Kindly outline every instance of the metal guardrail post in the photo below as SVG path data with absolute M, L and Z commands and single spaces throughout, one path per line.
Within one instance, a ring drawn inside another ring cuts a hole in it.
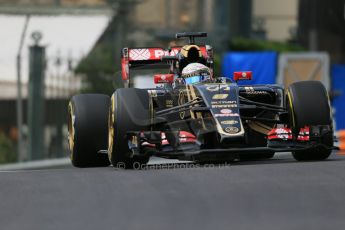
M 31 35 L 35 43 L 34 45 L 29 47 L 29 85 L 28 110 L 29 142 L 29 160 L 42 159 L 44 156 L 44 124 L 45 120 L 44 111 L 44 87 L 45 53 L 45 47 L 38 44 L 42 36 L 39 32 L 35 32 Z
M 25 37 L 30 18 L 30 15 L 27 15 L 26 18 L 23 30 L 21 35 L 20 42 L 16 59 L 17 77 L 17 91 L 16 110 L 17 122 L 18 136 L 17 155 L 18 161 L 25 161 L 27 157 L 25 153 L 24 155 L 23 142 L 23 106 L 22 93 L 21 72 L 21 55 L 22 49 L 24 42 Z

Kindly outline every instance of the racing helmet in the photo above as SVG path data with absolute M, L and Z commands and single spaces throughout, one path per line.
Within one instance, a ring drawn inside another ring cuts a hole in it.
M 184 78 L 186 84 L 193 84 L 209 80 L 211 79 L 211 69 L 206 66 L 202 64 L 198 63 L 190 63 L 192 64 L 188 64 L 182 71 L 182 78 Z
M 178 60 L 179 64 L 180 72 L 189 64 L 193 63 L 197 63 L 206 64 L 206 61 L 202 54 L 202 53 L 199 46 L 195 45 L 186 45 L 182 47 L 178 55 Z

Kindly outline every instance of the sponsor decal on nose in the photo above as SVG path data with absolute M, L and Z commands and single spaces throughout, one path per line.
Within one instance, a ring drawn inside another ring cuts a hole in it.
M 216 114 L 213 116 L 218 117 L 237 117 L 240 115 L 237 113 L 231 113 L 229 114 Z
M 238 124 L 238 121 L 236 120 L 224 120 L 226 121 L 221 121 L 221 124 L 227 125 L 231 125 Z
M 212 99 L 215 100 L 223 100 L 227 98 L 228 96 L 228 94 L 217 94 L 213 95 Z
M 230 126 L 228 127 L 227 127 L 223 130 L 226 132 L 230 134 L 234 134 L 239 132 L 239 128 Z
M 223 114 L 231 114 L 232 112 L 232 110 L 228 109 L 222 109 L 219 111 Z

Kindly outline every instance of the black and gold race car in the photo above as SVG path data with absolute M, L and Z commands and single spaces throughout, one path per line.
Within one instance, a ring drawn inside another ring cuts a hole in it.
M 205 37 L 206 33 L 196 33 L 179 33 L 176 38 L 189 38 L 189 43 L 182 47 L 173 47 L 166 50 L 161 48 L 123 48 L 122 53 L 122 78 L 126 87 L 117 89 L 111 96 L 96 94 L 84 94 L 73 96 L 69 104 L 69 142 L 72 164 L 77 167 L 92 167 L 112 165 L 116 167 L 137 168 L 146 164 L 151 156 L 200 162 L 271 158 L 277 152 L 291 152 L 296 160 L 324 160 L 329 156 L 333 148 L 333 132 L 331 112 L 328 94 L 322 83 L 315 81 L 304 81 L 291 84 L 287 89 L 279 85 L 255 85 L 239 86 L 236 81 L 251 80 L 252 72 L 235 72 L 232 80 L 213 76 L 213 51 L 210 45 L 196 45 L 195 37 Z M 152 69 L 152 80 L 157 84 L 155 88 L 146 89 L 132 88 L 131 72 L 142 67 Z M 157 74 L 154 69 L 166 67 L 169 71 L 165 74 Z

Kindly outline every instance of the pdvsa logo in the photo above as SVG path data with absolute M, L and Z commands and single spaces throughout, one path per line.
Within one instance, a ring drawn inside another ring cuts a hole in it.
M 164 56 L 176 56 L 179 51 L 179 49 L 172 49 L 170 53 L 168 50 L 158 50 L 158 49 L 154 51 L 154 54 L 155 58 L 160 58 Z

